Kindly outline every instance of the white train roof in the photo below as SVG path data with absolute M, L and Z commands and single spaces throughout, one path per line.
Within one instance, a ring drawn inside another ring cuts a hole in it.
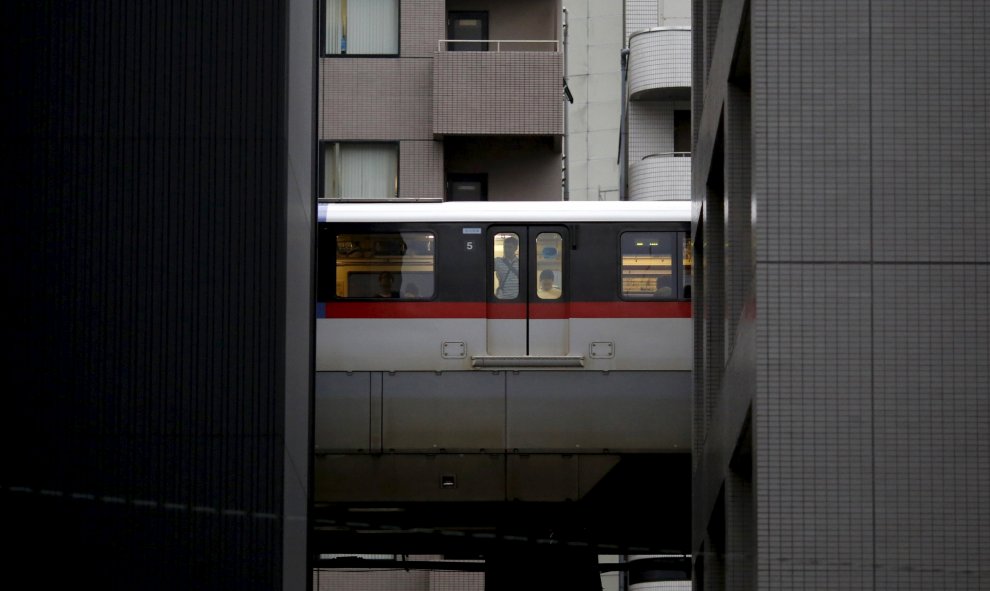
M 493 222 L 497 223 L 558 222 L 662 221 L 681 222 L 691 221 L 691 201 L 507 201 L 485 202 L 336 202 L 319 204 L 318 221 L 323 222 L 353 223 L 384 222 Z

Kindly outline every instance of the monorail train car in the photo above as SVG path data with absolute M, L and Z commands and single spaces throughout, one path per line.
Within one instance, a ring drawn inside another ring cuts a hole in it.
M 504 202 L 360 203 L 320 203 L 317 240 L 316 415 L 316 502 L 578 499 L 626 453 L 689 453 L 692 360 L 690 202 Z

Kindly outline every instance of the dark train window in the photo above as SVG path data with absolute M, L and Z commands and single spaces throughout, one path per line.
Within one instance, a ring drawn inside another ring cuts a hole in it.
M 498 233 L 493 238 L 493 263 L 494 279 L 493 286 L 495 298 L 502 300 L 513 300 L 519 297 L 519 236 L 514 233 Z
M 563 239 L 559 233 L 551 232 L 539 233 L 536 239 L 536 266 L 534 279 L 537 286 L 537 298 L 544 300 L 553 300 L 561 298 L 562 294 L 563 273 L 562 264 Z
M 401 232 L 403 233 L 339 234 L 336 238 L 336 258 L 335 293 L 338 298 L 380 298 L 406 300 L 433 298 L 435 282 L 435 235 L 428 232 Z
M 680 271 L 675 265 L 677 232 L 626 232 L 621 235 L 621 296 L 626 299 L 643 300 L 670 299 L 679 299 L 676 273 Z
M 682 299 L 691 299 L 692 267 L 693 262 L 692 243 L 689 235 L 685 233 L 681 233 L 682 245 L 681 275 Z

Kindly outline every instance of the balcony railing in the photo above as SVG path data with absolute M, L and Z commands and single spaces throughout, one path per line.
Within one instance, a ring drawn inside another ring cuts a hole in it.
M 656 153 L 643 156 L 641 160 L 646 160 L 651 158 L 674 157 L 690 157 L 692 152 L 664 152 L 662 153 Z
M 503 45 L 505 45 L 504 51 L 531 51 L 535 50 L 520 45 L 523 44 L 532 44 L 540 48 L 535 51 L 560 52 L 560 41 L 556 40 L 475 40 L 463 39 L 459 40 L 449 39 L 442 39 L 438 41 L 438 52 L 448 51 L 451 46 L 458 44 L 486 44 L 488 48 L 487 51 L 503 52 Z
M 629 200 L 691 200 L 691 152 L 667 152 L 650 154 L 631 164 L 629 174 Z

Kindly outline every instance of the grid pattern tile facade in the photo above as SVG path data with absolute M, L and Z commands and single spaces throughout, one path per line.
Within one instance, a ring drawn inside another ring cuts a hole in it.
M 726 354 L 728 359 L 734 346 L 744 308 L 754 295 L 755 254 L 753 246 L 752 217 L 751 151 L 750 98 L 748 92 L 730 83 L 727 91 L 725 110 L 725 149 L 727 156 L 725 163 L 725 187 L 726 291 L 725 295 L 726 311 Z
M 702 10 L 701 15 L 703 20 L 700 27 L 692 27 L 692 30 L 700 34 L 700 38 L 702 50 L 704 83 L 707 83 L 707 79 L 712 60 L 712 55 L 714 48 L 717 31 L 723 0 L 704 0 L 698 2 L 698 7 Z M 704 88 L 704 86 L 697 86 L 694 88 Z M 737 0 L 725 0 L 728 1 L 739 1 Z
M 661 30 L 638 34 L 632 37 L 629 42 L 630 55 L 629 60 L 629 85 L 631 97 L 635 99 L 638 93 L 654 89 L 677 88 L 689 88 L 691 83 L 691 30 Z
M 703 421 L 702 441 L 706 440 L 712 429 L 712 420 L 721 397 L 721 385 L 726 364 L 725 357 L 725 308 L 724 303 L 725 289 L 724 211 L 722 193 L 713 188 L 707 187 L 708 202 L 703 251 L 704 255 L 701 260 L 704 286 L 706 297 L 701 318 L 695 315 L 696 321 L 703 324 L 702 352 L 703 370 L 702 392 L 698 393 L 702 399 Z
M 440 52 L 435 55 L 433 74 L 433 134 L 510 135 L 563 135 L 563 94 L 562 90 L 563 62 L 561 53 L 528 51 L 512 52 Z
M 758 387 L 753 406 L 756 452 L 759 579 L 767 589 L 871 589 L 873 553 L 873 504 L 871 375 L 871 301 L 869 290 L 849 287 L 870 285 L 870 265 L 763 263 L 760 268 L 757 350 L 768 352 L 758 361 Z
M 990 269 L 987 265 L 891 264 L 877 266 L 874 276 L 875 433 L 876 563 L 885 566 L 877 571 L 877 588 L 914 590 L 933 589 L 988 589 L 990 580 L 986 559 L 990 537 L 990 415 Z
M 625 0 L 625 29 L 627 37 L 638 31 L 649 29 L 658 26 L 658 0 Z
M 399 148 L 399 198 L 440 198 L 444 196 L 443 168 L 443 146 L 441 142 L 429 140 L 422 141 L 414 140 L 400 141 Z
M 319 69 L 319 140 L 379 140 L 432 139 L 431 112 L 432 106 L 431 59 L 369 58 L 321 58 Z
M 674 152 L 674 115 L 675 105 L 680 104 L 663 101 L 631 101 L 628 106 L 629 139 L 627 148 L 630 163 L 635 163 L 652 154 Z
M 750 27 L 752 79 L 745 92 L 723 79 L 704 81 L 711 112 L 695 113 L 696 168 L 724 171 L 725 192 L 695 188 L 705 249 L 702 290 L 697 288 L 703 376 L 695 391 L 696 426 L 709 436 L 695 438 L 696 470 L 696 497 L 711 499 L 695 517 L 695 549 L 713 549 L 707 525 L 740 509 L 733 495 L 719 496 L 730 453 L 743 422 L 726 422 L 726 408 L 752 403 L 757 576 L 735 578 L 732 556 L 713 559 L 729 571 L 704 582 L 704 589 L 741 579 L 740 587 L 767 589 L 990 589 L 990 572 L 984 558 L 990 551 L 990 343 L 990 216 L 988 152 L 987 65 L 990 12 L 984 3 L 955 0 L 936 3 L 911 0 L 834 1 L 750 0 L 742 28 Z M 756 339 L 728 351 L 727 368 L 748 362 L 756 372 L 755 395 L 718 372 L 722 352 L 708 324 L 721 307 L 732 314 L 738 292 L 731 259 L 725 266 L 725 303 L 714 292 L 722 230 L 729 248 L 744 240 L 745 194 L 753 199 L 749 242 L 756 244 Z M 694 81 L 710 71 L 726 77 L 733 55 L 712 55 L 716 15 L 724 19 L 743 4 L 740 0 L 696 0 L 692 18 L 705 37 L 694 44 Z M 743 111 L 752 113 L 750 132 L 735 128 Z M 736 51 L 737 37 L 718 44 Z M 743 216 L 735 218 L 736 202 L 743 204 Z M 722 31 L 737 34 L 729 21 Z
M 989 9 L 986 3 L 957 0 L 938 4 L 874 0 L 873 5 L 874 24 L 870 76 L 872 160 L 875 166 L 871 176 L 876 259 L 893 262 L 899 260 L 985 262 L 988 256 L 986 235 L 990 232 L 990 186 L 988 182 L 988 120 L 990 116 L 987 26 Z
M 686 200 L 690 197 L 691 163 L 691 157 L 658 156 L 630 162 L 629 171 L 629 200 Z
M 809 3 L 766 2 L 764 26 L 753 31 L 754 43 L 761 48 L 758 58 L 764 61 L 767 90 L 756 97 L 755 112 L 767 134 L 760 137 L 755 151 L 765 157 L 766 168 L 757 172 L 766 184 L 773 183 L 763 195 L 759 249 L 760 259 L 803 261 L 863 260 L 870 255 L 870 155 L 869 62 L 870 38 L 852 32 L 862 30 L 861 24 L 869 21 L 869 5 L 854 0 L 833 3 L 827 14 Z M 793 36 L 796 29 L 801 31 L 800 41 Z
M 400 39 L 400 55 L 405 58 L 417 57 L 422 58 L 431 58 L 436 51 L 438 40 L 446 38 L 446 19 L 445 2 L 440 0 L 400 0 Z
M 751 479 L 749 474 L 742 475 L 733 470 L 727 479 L 725 491 L 726 511 L 726 589 L 739 590 L 752 589 L 754 579 L 756 554 L 754 547 L 756 533 L 754 521 L 753 488 Z

